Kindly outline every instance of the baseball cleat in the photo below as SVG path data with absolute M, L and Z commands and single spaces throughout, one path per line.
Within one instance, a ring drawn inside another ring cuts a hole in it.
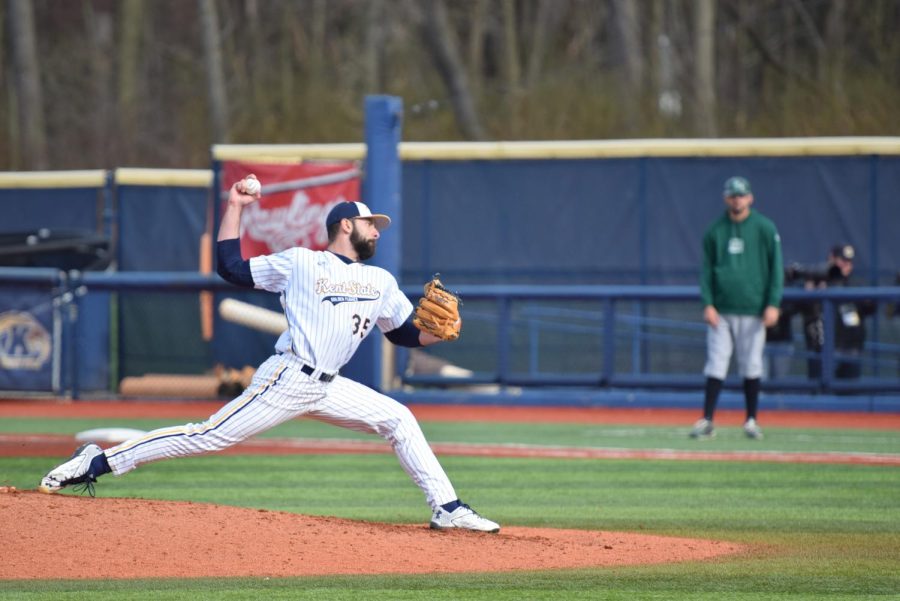
M 744 432 L 748 438 L 755 439 L 759 440 L 763 438 L 763 434 L 756 421 L 754 418 L 749 418 L 745 423 L 743 427 Z
M 704 418 L 702 418 L 695 423 L 689 435 L 691 438 L 700 439 L 706 439 L 715 437 L 715 430 L 712 421 Z
M 92 459 L 102 453 L 102 449 L 98 445 L 91 443 L 86 443 L 77 449 L 69 460 L 50 471 L 41 481 L 38 490 L 44 493 L 54 493 L 70 485 L 83 484 L 85 490 L 93 496 L 93 485 L 97 477 L 90 471 Z
M 449 512 L 439 507 L 433 514 L 430 524 L 430 528 L 440 530 L 457 528 L 484 532 L 497 533 L 500 529 L 500 525 L 481 516 L 466 504 L 462 504 L 453 511 Z

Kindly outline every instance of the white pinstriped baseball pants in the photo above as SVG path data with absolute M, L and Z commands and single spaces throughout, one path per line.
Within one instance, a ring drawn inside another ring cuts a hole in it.
M 408 408 L 394 400 L 350 379 L 338 376 L 330 383 L 323 383 L 300 371 L 301 364 L 291 355 L 274 355 L 265 361 L 256 372 L 250 386 L 238 397 L 224 406 L 205 422 L 158 429 L 105 450 L 113 474 L 122 475 L 142 464 L 162 459 L 219 451 L 291 419 L 302 416 L 361 432 L 378 434 L 391 444 L 403 468 L 425 495 L 432 509 L 457 499 L 453 486 L 426 440 L 417 421 Z

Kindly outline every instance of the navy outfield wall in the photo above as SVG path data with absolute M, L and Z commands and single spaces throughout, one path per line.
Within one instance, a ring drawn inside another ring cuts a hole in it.
M 867 285 L 892 284 L 900 264 L 900 238 L 893 233 L 900 220 L 900 156 L 861 156 L 743 157 L 652 157 L 597 159 L 507 160 L 416 160 L 403 163 L 404 251 L 403 282 L 414 283 L 439 270 L 448 280 L 463 283 L 683 284 L 697 283 L 703 231 L 723 211 L 722 184 L 731 175 L 743 175 L 751 181 L 757 209 L 774 220 L 782 236 L 785 262 L 823 263 L 832 244 L 849 243 L 857 248 L 856 274 Z
M 109 262 L 112 210 L 112 197 L 108 173 L 103 170 L 0 173 L 0 267 L 19 267 L 32 269 L 36 275 L 42 270 L 104 268 Z M 102 390 L 109 386 L 110 330 L 109 294 L 101 293 L 79 299 L 78 312 L 92 327 L 79 330 L 77 339 L 63 340 L 65 311 L 73 310 L 73 305 L 62 297 L 60 285 L 40 286 L 30 289 L 6 283 L 0 289 L 0 373 L 0 389 L 63 392 L 64 376 L 74 353 L 84 358 L 77 363 L 81 381 L 93 389 Z
M 733 174 L 750 178 L 756 199 L 755 207 L 775 221 L 782 236 L 785 262 L 820 266 L 833 243 L 851 243 L 857 250 L 855 277 L 861 285 L 895 285 L 900 263 L 900 240 L 893 231 L 900 220 L 900 157 L 870 154 L 858 156 L 760 156 L 577 158 L 570 159 L 452 160 L 416 160 L 404 162 L 404 284 L 414 285 L 438 270 L 450 285 L 483 284 L 698 284 L 702 232 L 724 209 L 721 184 Z M 664 374 L 701 372 L 703 361 L 703 332 L 698 299 L 695 304 L 639 304 L 621 314 L 616 333 L 629 350 L 617 354 L 618 370 Z M 897 379 L 900 318 L 887 318 L 882 308 L 866 321 L 869 347 L 864 372 Z M 491 308 L 469 302 L 466 339 L 478 342 L 466 351 L 452 346 L 436 348 L 430 352 L 470 369 L 492 363 L 495 321 L 481 318 Z M 512 328 L 512 359 L 528 356 L 537 339 L 549 347 L 554 336 L 547 329 L 532 331 L 551 321 L 552 307 L 536 306 L 544 322 L 525 315 Z M 563 333 L 556 351 L 570 368 L 599 353 L 590 336 Z M 802 378 L 806 369 L 801 318 L 793 319 L 796 354 L 790 375 Z M 576 321 L 600 308 L 581 307 Z
M 199 271 L 201 238 L 206 230 L 211 181 L 210 173 L 205 170 L 173 170 L 119 169 L 114 172 L 117 233 L 117 272 L 159 271 L 178 272 L 195 272 Z M 202 373 L 211 366 L 209 345 L 201 335 L 200 303 L 198 295 L 157 293 L 147 290 L 138 292 L 121 292 L 117 294 L 116 379 L 150 373 Z
M 702 231 L 722 211 L 721 184 L 729 175 L 743 174 L 752 182 L 757 208 L 776 222 L 782 235 L 785 261 L 822 262 L 829 247 L 839 241 L 853 244 L 857 250 L 856 273 L 868 284 L 890 284 L 900 265 L 900 238 L 892 233 L 900 219 L 900 156 L 791 157 L 641 158 L 527 160 L 403 160 L 403 282 L 416 283 L 438 270 L 461 283 L 696 283 Z M 124 230 L 117 243 L 120 269 L 197 269 L 197 240 L 204 227 L 209 190 L 199 185 L 184 186 L 161 177 L 154 182 L 118 183 L 116 219 Z M 0 223 L 0 233 L 52 227 L 104 232 L 104 186 L 30 189 L 5 187 L 0 178 L 0 204 L 8 217 Z
M 857 246 L 857 270 L 865 283 L 890 284 L 900 256 L 900 240 L 891 232 L 900 219 L 900 158 L 896 153 L 829 156 L 587 157 L 489 159 L 427 158 L 406 152 L 402 144 L 403 250 L 402 283 L 419 284 L 437 270 L 450 285 L 531 283 L 542 284 L 696 284 L 702 230 L 722 210 L 721 185 L 726 177 L 740 173 L 751 180 L 760 210 L 775 220 L 783 236 L 786 261 L 819 262 L 832 243 L 843 240 Z M 12 218 L 2 228 L 51 224 L 59 217 L 103 231 L 107 222 L 116 223 L 119 270 L 197 270 L 198 247 L 209 191 L 207 184 L 185 185 L 174 180 L 120 182 L 108 191 L 118 200 L 111 208 L 97 200 L 104 186 L 27 190 L 4 188 L 0 178 L 0 204 Z M 210 361 L 208 346 L 197 342 L 198 304 L 194 296 L 182 300 L 188 323 L 178 326 L 165 308 L 123 309 L 122 374 L 153 371 L 192 370 Z M 228 343 L 233 365 L 255 364 L 270 353 L 273 340 L 236 327 Z M 873 340 L 892 343 L 900 319 L 880 319 Z M 490 345 L 493 336 L 479 332 L 478 319 L 467 321 L 467 339 Z M 150 306 L 167 304 L 179 296 L 159 294 L 146 299 Z M 453 359 L 465 365 L 465 345 L 456 344 Z M 640 348 L 631 359 L 640 360 Z

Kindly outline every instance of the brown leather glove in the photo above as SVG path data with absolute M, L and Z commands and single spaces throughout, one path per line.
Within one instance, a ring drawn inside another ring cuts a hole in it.
M 460 300 L 458 296 L 446 289 L 436 275 L 424 287 L 424 295 L 419 301 L 412 323 L 419 329 L 446 341 L 456 340 L 459 336 L 461 327 L 461 321 L 459 313 Z

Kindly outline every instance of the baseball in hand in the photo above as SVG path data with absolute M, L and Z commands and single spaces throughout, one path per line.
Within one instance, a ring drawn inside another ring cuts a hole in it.
M 254 196 L 261 192 L 261 184 L 256 178 L 248 177 L 243 180 L 244 193 L 249 195 Z

